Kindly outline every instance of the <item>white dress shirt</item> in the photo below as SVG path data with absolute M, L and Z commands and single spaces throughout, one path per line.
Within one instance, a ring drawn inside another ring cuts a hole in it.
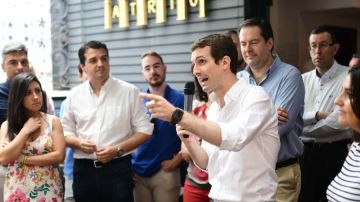
M 277 187 L 277 177 L 275 171 L 275 167 L 280 146 L 277 116 L 270 98 L 261 87 L 249 85 L 245 81 L 241 79 L 226 93 L 224 98 L 225 102 L 224 106 L 221 110 L 215 101 L 211 106 L 208 115 L 208 120 L 216 121 L 220 125 L 222 140 L 220 147 L 215 146 L 203 141 L 202 146 L 209 156 L 208 165 L 209 182 L 212 185 L 209 196 L 216 201 L 274 201 Z M 214 101 L 214 94 L 209 97 Z
M 306 142 L 314 141 L 317 142 L 331 142 L 349 138 L 352 136 L 352 131 L 347 128 L 342 128 L 338 123 L 338 108 L 334 103 L 336 98 L 341 92 L 343 83 L 348 73 L 348 67 L 340 65 L 335 61 L 331 68 L 320 77 L 315 69 L 302 75 L 305 87 L 304 113 L 303 117 L 304 123 L 303 133 L 301 139 Z M 318 111 L 331 113 L 327 118 L 316 122 L 315 116 Z
M 146 109 L 143 102 L 139 96 L 139 90 L 133 85 L 128 83 L 114 78 L 110 76 L 106 82 L 102 87 L 98 97 L 93 91 L 88 80 L 71 90 L 70 94 L 64 110 L 63 126 L 65 136 L 69 135 L 73 135 L 80 138 L 88 139 L 95 144 L 99 148 L 105 147 L 118 144 L 132 135 L 137 132 L 143 133 L 151 135 L 153 130 L 153 124 L 151 124 L 146 114 Z M 95 154 L 87 154 L 75 148 L 74 158 L 79 159 L 83 158 L 90 159 L 96 159 Z

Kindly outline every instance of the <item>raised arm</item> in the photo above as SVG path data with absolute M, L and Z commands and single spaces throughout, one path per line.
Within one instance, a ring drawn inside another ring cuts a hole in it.
M 56 117 L 55 116 L 52 120 L 52 133 L 51 135 L 53 143 L 53 151 L 49 152 L 49 153 L 31 156 L 27 156 L 26 164 L 30 165 L 45 166 L 50 165 L 59 164 L 63 163 L 65 156 L 65 141 L 64 137 L 63 130 L 60 120 Z
M 22 149 L 30 134 L 39 129 L 41 125 L 41 121 L 39 117 L 36 118 L 30 117 L 24 125 L 20 132 L 15 137 L 12 141 L 7 144 L 5 143 L 10 140 L 7 138 L 8 126 L 7 121 L 2 124 L 1 127 L 0 131 L 1 141 L 0 145 L 4 146 L 0 148 L 0 163 L 3 164 L 7 164 L 19 158 Z

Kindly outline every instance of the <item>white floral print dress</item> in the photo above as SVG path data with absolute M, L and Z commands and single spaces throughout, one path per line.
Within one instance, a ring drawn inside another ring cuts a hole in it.
M 34 166 L 24 165 L 17 160 L 8 164 L 8 170 L 6 176 L 4 190 L 4 198 L 6 202 L 14 201 L 25 202 L 58 202 L 62 201 L 62 183 L 59 172 L 58 166 Z M 44 154 L 53 151 L 52 130 L 52 115 L 47 115 L 49 125 L 35 140 L 26 142 L 21 152 L 23 155 L 30 156 Z

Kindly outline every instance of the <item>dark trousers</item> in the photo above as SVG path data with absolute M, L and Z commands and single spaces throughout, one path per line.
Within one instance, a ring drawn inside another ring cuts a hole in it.
M 78 202 L 100 202 L 104 201 L 109 202 L 133 202 L 133 184 L 131 166 L 131 154 L 121 158 L 115 159 L 105 164 L 98 164 L 94 165 L 94 161 L 85 159 L 75 159 L 74 166 L 74 175 L 73 188 L 75 200 Z
M 340 171 L 348 152 L 347 144 L 351 141 L 348 140 L 342 140 L 337 142 L 329 143 L 304 143 L 304 153 L 300 159 L 301 175 L 301 189 L 299 197 L 299 202 L 312 202 L 327 201 L 326 196 L 326 191 L 328 186 L 334 178 Z

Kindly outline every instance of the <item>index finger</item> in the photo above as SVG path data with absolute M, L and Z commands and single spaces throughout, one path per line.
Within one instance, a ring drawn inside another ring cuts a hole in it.
M 151 100 L 160 100 L 159 96 L 152 94 L 140 92 L 139 95 L 141 98 L 145 98 Z

